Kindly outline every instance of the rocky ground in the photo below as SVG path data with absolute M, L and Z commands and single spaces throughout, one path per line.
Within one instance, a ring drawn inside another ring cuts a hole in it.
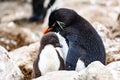
M 90 64 L 86 69 L 79 73 L 75 72 L 71 72 L 69 75 L 66 71 L 60 72 L 54 72 L 35 80 L 46 80 L 46 77 L 53 75 L 53 77 L 51 80 L 61 80 L 61 77 L 56 79 L 55 78 L 55 76 L 65 76 L 64 80 L 104 80 L 111 80 L 119 80 L 120 78 L 120 65 L 119 67 L 120 61 L 119 63 L 120 57 L 120 0 L 65 0 L 61 3 L 60 7 L 64 7 L 68 8 L 73 9 L 82 16 L 90 22 L 98 32 L 102 38 L 103 41 L 106 49 L 106 54 L 107 56 L 106 61 L 106 65 L 102 65 L 101 63 L 97 62 Z M 45 23 L 37 22 L 32 23 L 28 22 L 28 18 L 30 17 L 31 13 L 31 3 L 30 5 L 31 0 L 18 0 L 20 1 L 15 0 L 12 0 L 8 1 L 0 2 L 0 45 L 4 47 L 8 52 L 6 52 L 19 68 L 15 68 L 18 70 L 17 76 L 19 76 L 18 78 L 22 77 L 22 79 L 26 80 L 30 80 L 32 73 L 32 65 L 39 48 L 40 45 L 39 42 L 42 36 L 42 32 L 47 25 L 47 16 L 46 18 L 44 22 Z M 92 67 L 98 71 L 98 73 L 96 72 L 92 72 Z M 4 70 L 4 68 L 0 68 L 0 73 L 1 75 L 1 70 Z M 67 75 L 58 75 L 63 73 Z M 22 73 L 18 72 L 20 68 L 20 70 Z M 99 77 L 99 73 L 100 71 L 101 75 Z M 2 62 L 0 62 L 0 65 L 2 65 Z M 3 59 L 0 58 L 0 60 L 5 60 Z M 74 75 L 70 77 L 69 78 L 70 75 Z M 0 51 L 4 50 L 0 49 Z M 0 52 L 0 53 L 4 53 L 4 52 Z M 9 65 L 13 65 L 12 63 Z M 101 74 L 105 74 L 105 76 L 103 75 Z M 0 80 L 2 79 L 4 78 L 0 78 Z M 49 10 L 52 11 L 53 9 Z M 103 71 L 99 70 L 102 69 Z M 91 75 L 89 74 L 93 74 L 94 75 Z M 56 75 L 53 74 L 56 73 Z M 5 77 L 5 75 L 2 76 Z M 89 76 L 88 76 L 88 72 Z

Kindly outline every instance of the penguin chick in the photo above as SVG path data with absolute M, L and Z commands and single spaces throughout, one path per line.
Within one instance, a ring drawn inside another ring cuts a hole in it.
M 48 72 L 50 72 L 60 70 L 64 70 L 65 68 L 65 66 L 62 53 L 60 50 L 60 48 L 63 46 L 61 46 L 57 35 L 53 32 L 50 32 L 46 34 L 42 37 L 40 44 L 41 44 L 39 51 L 39 52 L 35 61 L 34 60 L 33 69 L 34 69 L 33 72 L 33 77 L 36 78 L 40 76 L 44 75 Z

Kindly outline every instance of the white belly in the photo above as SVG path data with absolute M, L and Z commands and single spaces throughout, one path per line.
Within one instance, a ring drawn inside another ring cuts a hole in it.
M 55 71 L 59 70 L 60 65 L 60 61 L 58 57 L 58 55 L 55 48 L 51 45 L 46 45 L 45 47 L 41 52 L 40 57 L 39 55 L 40 59 L 38 63 L 39 68 L 41 72 L 41 75 L 43 75 L 47 73 L 48 72 Z
M 78 60 L 76 66 L 75 72 L 76 71 L 78 72 L 85 68 L 85 65 L 83 61 L 79 59 Z

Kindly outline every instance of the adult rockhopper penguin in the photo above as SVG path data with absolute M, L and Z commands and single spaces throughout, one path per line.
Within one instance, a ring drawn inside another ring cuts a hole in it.
M 66 61 L 66 70 L 76 70 L 76 69 L 77 67 L 78 69 L 77 70 L 80 70 L 79 68 L 82 67 L 84 68 L 84 67 L 88 66 L 91 62 L 95 61 L 99 61 L 105 64 L 106 57 L 105 53 L 105 49 L 102 41 L 100 36 L 99 35 L 89 22 L 79 15 L 74 11 L 70 9 L 62 8 L 55 10 L 50 14 L 49 19 L 49 28 L 44 32 L 46 33 L 50 31 L 57 32 L 64 37 L 67 43 L 69 48 L 68 51 Z

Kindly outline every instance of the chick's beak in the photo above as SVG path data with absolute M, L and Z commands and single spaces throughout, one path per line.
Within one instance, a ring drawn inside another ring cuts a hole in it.
M 47 28 L 49 27 L 45 28 L 45 31 L 44 29 L 43 34 L 45 34 L 51 31 L 53 29 L 51 28 Z

